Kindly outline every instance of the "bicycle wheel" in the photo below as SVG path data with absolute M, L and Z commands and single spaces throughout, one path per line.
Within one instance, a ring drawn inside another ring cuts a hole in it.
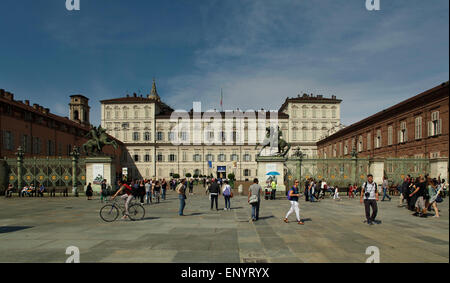
M 119 211 L 117 207 L 113 205 L 106 205 L 102 207 L 100 211 L 100 217 L 106 222 L 111 222 L 115 221 L 118 217 L 119 215 Z
M 143 219 L 145 215 L 145 208 L 140 204 L 132 204 L 129 208 L 129 215 L 130 220 L 134 221 Z

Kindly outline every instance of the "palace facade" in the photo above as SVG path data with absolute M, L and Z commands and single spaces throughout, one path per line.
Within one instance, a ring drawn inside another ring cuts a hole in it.
M 449 154 L 449 81 L 410 98 L 347 127 L 317 142 L 319 157 L 323 158 L 350 157 L 353 150 L 359 157 L 382 158 L 444 158 L 448 160 Z
M 277 117 L 275 122 L 280 128 L 283 134 L 283 139 L 287 140 L 293 147 L 300 146 L 302 150 L 307 156 L 312 157 L 317 155 L 317 149 L 316 142 L 322 137 L 327 135 L 335 129 L 341 127 L 340 120 L 340 105 L 341 101 L 334 96 L 330 98 L 305 94 L 292 98 L 287 98 L 279 110 L 274 112 L 262 110 L 245 120 L 241 128 L 235 122 L 226 119 L 230 111 L 221 112 L 211 111 L 197 113 L 192 110 L 185 113 L 189 118 L 189 131 L 180 131 L 178 139 L 173 136 L 172 129 L 179 124 L 176 120 L 170 120 L 174 110 L 162 101 L 153 82 L 151 93 L 145 96 L 129 95 L 125 97 L 101 101 L 101 125 L 106 129 L 108 134 L 123 142 L 128 153 L 128 159 L 121 164 L 127 169 L 130 178 L 148 178 L 152 177 L 169 178 L 173 174 L 184 176 L 188 173 L 195 175 L 203 175 L 226 176 L 230 173 L 234 173 L 237 180 L 250 180 L 258 175 L 256 159 L 260 147 L 255 150 L 255 144 L 251 142 L 257 129 L 260 137 L 265 134 L 264 128 L 270 125 L 273 114 Z M 217 125 L 207 117 L 214 116 L 222 118 L 222 130 L 217 131 Z M 194 126 L 202 135 L 195 134 Z M 228 127 L 233 130 L 229 133 L 224 130 Z M 175 144 L 176 139 L 183 144 Z M 253 128 L 260 122 L 258 129 Z M 265 118 L 262 123 L 261 117 Z

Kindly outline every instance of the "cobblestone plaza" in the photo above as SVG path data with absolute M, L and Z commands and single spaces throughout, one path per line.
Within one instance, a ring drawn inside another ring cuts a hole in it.
M 364 263 L 368 257 L 366 250 L 370 245 L 380 248 L 380 262 L 449 262 L 449 238 L 448 199 L 440 204 L 441 218 L 414 218 L 408 210 L 398 207 L 398 198 L 394 197 L 391 202 L 379 202 L 379 219 L 383 223 L 371 226 L 364 224 L 364 208 L 357 199 L 347 199 L 345 195 L 340 202 L 328 198 L 318 203 L 300 202 L 301 216 L 306 225 L 298 225 L 293 217 L 287 225 L 282 220 L 289 207 L 289 202 L 280 196 L 278 200 L 262 200 L 260 215 L 260 220 L 254 223 L 249 222 L 251 212 L 246 197 L 237 196 L 232 199 L 232 211 L 223 211 L 223 198 L 219 198 L 219 211 L 211 211 L 208 197 L 203 194 L 203 188 L 198 187 L 194 196 L 188 196 L 185 217 L 177 217 L 178 199 L 174 192 L 169 192 L 167 200 L 158 204 L 146 205 L 146 215 L 144 220 L 135 222 L 121 220 L 111 223 L 103 222 L 98 215 L 102 205 L 98 198 L 88 202 L 84 197 L 74 198 L 24 198 L 0 199 L 0 262 L 65 262 L 69 256 L 65 254 L 67 246 L 75 246 L 80 249 L 80 262 L 187 263 L 242 263 L 246 262 L 289 263 Z

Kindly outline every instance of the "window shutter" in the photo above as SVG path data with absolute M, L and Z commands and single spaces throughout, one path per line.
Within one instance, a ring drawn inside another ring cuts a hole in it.
M 408 140 L 408 131 L 406 127 L 405 130 L 405 138 L 404 142 L 407 142 Z
M 426 124 L 428 124 L 428 137 L 432 136 L 432 122 L 430 121 Z
M 441 130 L 442 120 L 443 119 L 439 119 L 438 121 L 437 128 L 437 134 L 442 134 Z

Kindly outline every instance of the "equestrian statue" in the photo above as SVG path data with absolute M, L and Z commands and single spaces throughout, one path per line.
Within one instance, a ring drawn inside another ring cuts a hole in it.
M 271 147 L 276 144 L 274 143 L 277 142 L 277 153 L 273 156 L 276 156 L 285 157 L 288 153 L 291 147 L 291 145 L 282 138 L 282 132 L 278 125 L 277 130 L 276 130 L 271 127 L 266 127 L 266 133 L 265 138 L 261 144 L 257 144 L 255 147 L 257 150 L 258 146 L 262 146 L 262 147 L 257 155 L 259 157 L 264 149 L 267 147 L 271 148 Z M 276 136 L 277 133 L 277 138 Z
M 107 134 L 105 129 L 103 129 L 100 125 L 97 129 L 94 125 L 94 128 L 93 126 L 85 137 L 90 138 L 82 147 L 86 155 L 100 155 L 102 152 L 104 146 L 107 145 L 112 145 L 115 149 L 119 148 L 115 140 L 111 139 Z

